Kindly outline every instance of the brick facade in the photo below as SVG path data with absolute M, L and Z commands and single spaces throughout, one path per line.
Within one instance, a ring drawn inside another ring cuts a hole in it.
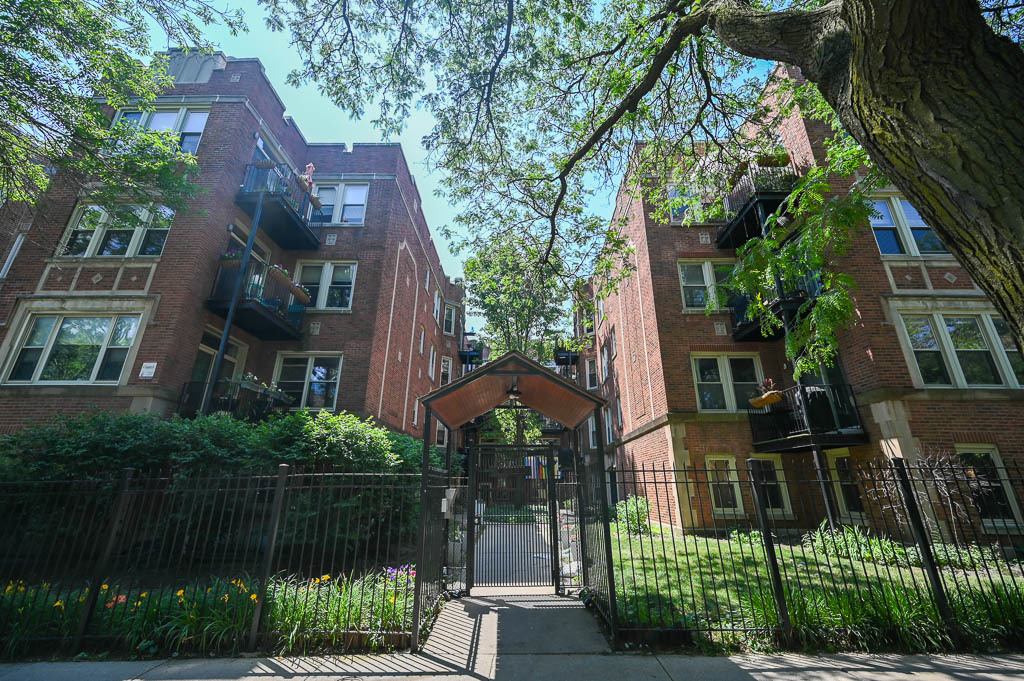
M 615 420 L 612 442 L 606 446 L 606 463 L 622 470 L 646 468 L 685 468 L 704 483 L 685 486 L 690 492 L 650 506 L 673 511 L 661 521 L 705 527 L 715 524 L 703 471 L 710 456 L 725 455 L 741 470 L 755 449 L 745 404 L 727 412 L 699 409 L 693 358 L 704 352 L 758 357 L 761 375 L 784 388 L 795 385 L 781 340 L 739 341 L 732 334 L 736 321 L 730 308 L 707 315 L 703 309 L 684 309 L 679 261 L 731 262 L 736 250 L 715 247 L 724 223 L 681 226 L 657 221 L 652 216 L 654 206 L 625 181 L 620 188 L 612 217 L 635 249 L 635 269 L 603 303 L 604 318 L 597 322 L 591 346 L 582 353 L 578 375 L 585 386 L 585 359 L 601 362 L 614 330 L 616 349 L 606 379 L 599 382 L 598 393 L 611 402 L 621 400 L 623 424 Z M 883 456 L 902 456 L 912 461 L 923 452 L 954 452 L 957 445 L 989 445 L 1005 463 L 1024 463 L 1024 376 L 1016 379 L 1006 357 L 990 346 L 994 358 L 998 353 L 1001 387 L 926 386 L 919 376 L 900 313 L 983 316 L 996 314 L 993 307 L 951 255 L 882 255 L 870 227 L 865 224 L 835 267 L 855 277 L 855 322 L 839 336 L 840 365 L 855 398 L 866 442 L 844 448 L 825 449 L 826 458 L 850 455 L 852 462 Z M 797 112 L 782 123 L 781 139 L 798 174 L 823 158 L 827 130 L 821 123 L 803 120 Z M 808 448 L 781 453 L 782 472 L 795 479 L 810 469 L 812 454 Z M 818 495 L 799 507 L 820 505 L 820 492 L 809 485 L 790 485 L 789 495 Z M 833 190 L 838 193 L 849 187 L 849 178 L 834 178 Z M 798 70 L 779 66 L 779 74 L 800 79 Z M 749 519 L 752 506 L 748 499 L 743 505 Z M 664 494 L 667 486 L 658 486 L 656 494 Z M 988 345 L 999 342 L 989 333 Z M 1019 499 L 1024 500 L 1024 490 L 1016 490 Z M 955 361 L 947 350 L 946 363 Z M 586 425 L 581 434 L 586 445 Z
M 452 358 L 454 376 L 458 376 L 458 341 L 464 319 L 461 284 L 445 275 L 423 213 L 417 187 L 399 144 L 308 144 L 269 83 L 258 59 L 230 59 L 220 55 L 190 57 L 211 60 L 208 81 L 180 83 L 156 101 L 157 108 L 188 106 L 210 112 L 196 154 L 201 172 L 198 182 L 203 190 L 187 213 L 176 214 L 159 257 L 65 257 L 58 250 L 77 205 L 76 191 L 58 178 L 33 215 L 8 212 L 0 235 L 0 264 L 8 258 L 17 230 L 28 231 L 6 277 L 0 279 L 0 356 L 3 374 L 0 390 L 0 431 L 54 416 L 98 409 L 152 412 L 167 415 L 176 411 L 183 385 L 190 380 L 204 330 L 220 336 L 225 319 L 207 306 L 220 264 L 219 257 L 230 245 L 229 224 L 249 230 L 252 220 L 235 199 L 260 137 L 280 162 L 301 173 L 308 162 L 315 166 L 314 182 L 345 181 L 368 185 L 363 223 L 324 225 L 317 250 L 291 250 L 278 243 L 261 226 L 256 241 L 270 252 L 270 263 L 283 265 L 294 276 L 301 261 L 343 261 L 357 264 L 350 310 L 305 310 L 298 340 L 273 340 L 235 324 L 230 338 L 248 349 L 236 373 L 253 373 L 266 383 L 274 380 L 279 353 L 336 353 L 342 357 L 336 408 L 373 417 L 391 428 L 419 434 L 413 424 L 415 399 L 439 385 L 441 356 Z M 71 314 L 135 313 L 142 319 L 118 381 L 65 384 L 12 382 L 9 377 L 32 315 L 64 312 Z M 458 310 L 454 334 L 443 333 L 445 301 Z M 141 365 L 156 362 L 153 378 L 140 378 Z M 429 347 L 436 347 L 434 371 L 428 371 Z M 439 322 L 433 312 L 435 291 L 441 298 Z M 424 353 L 418 353 L 420 327 L 424 335 Z

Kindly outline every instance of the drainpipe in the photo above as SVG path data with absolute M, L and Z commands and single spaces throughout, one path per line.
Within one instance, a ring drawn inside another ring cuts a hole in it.
M 204 392 L 200 413 L 207 414 L 209 410 L 214 388 L 221 369 L 229 338 L 233 320 L 239 300 L 246 271 L 251 260 L 251 255 L 260 222 L 266 188 L 266 182 L 264 182 L 259 192 L 252 225 L 250 229 L 245 251 L 242 257 L 219 345 L 212 369 L 210 380 Z

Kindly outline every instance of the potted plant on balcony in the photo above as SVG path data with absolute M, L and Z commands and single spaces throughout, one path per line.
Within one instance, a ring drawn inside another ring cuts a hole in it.
M 273 279 L 275 279 L 286 286 L 291 286 L 292 281 L 288 270 L 281 264 L 268 266 L 268 276 Z
M 243 254 L 241 250 L 237 249 L 231 249 L 221 254 L 220 259 L 222 268 L 227 269 L 232 269 L 237 268 L 240 266 Z
M 292 281 L 290 287 L 290 291 L 296 302 L 304 305 L 308 304 L 311 300 L 310 292 L 307 288 L 298 282 Z
M 780 402 L 782 399 L 782 392 L 774 389 L 774 383 L 772 379 L 768 378 L 759 386 L 762 394 L 759 396 L 751 397 L 748 401 L 752 407 L 759 408 Z

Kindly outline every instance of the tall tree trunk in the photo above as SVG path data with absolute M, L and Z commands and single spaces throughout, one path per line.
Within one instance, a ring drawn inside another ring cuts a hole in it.
M 996 35 L 986 23 L 975 0 L 838 0 L 815 12 L 760 13 L 739 0 L 723 0 L 710 25 L 727 45 L 748 56 L 780 60 L 800 67 L 806 77 L 818 86 L 850 134 L 863 145 L 874 162 L 907 197 L 1007 320 L 1018 346 L 1024 349 L 1024 51 L 1010 40 Z

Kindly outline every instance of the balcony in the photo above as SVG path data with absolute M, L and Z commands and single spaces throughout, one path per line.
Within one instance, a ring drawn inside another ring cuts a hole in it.
M 755 452 L 791 452 L 808 451 L 814 443 L 825 449 L 866 443 L 868 439 L 861 424 L 852 389 L 847 384 L 831 384 L 796 386 L 784 390 L 780 401 L 760 408 L 748 407 L 749 420 Z
M 236 284 L 241 276 L 242 286 L 233 324 L 263 340 L 296 340 L 300 338 L 305 305 L 292 302 L 290 282 L 282 278 L 263 263 L 252 259 L 243 272 L 238 262 L 225 260 L 218 271 L 213 290 L 207 302 L 207 308 L 221 316 L 226 317 Z
M 209 413 L 224 412 L 231 414 L 235 418 L 252 422 L 261 420 L 273 413 L 286 410 L 293 403 L 293 398 L 280 391 L 247 381 L 220 380 L 214 385 L 209 404 Z M 204 394 L 210 384 L 203 382 L 189 382 L 184 384 L 179 400 L 178 414 L 191 419 L 200 413 Z
M 556 347 L 554 351 L 555 363 L 556 366 L 572 366 L 578 363 L 580 356 L 579 350 L 573 349 L 568 349 L 561 347 Z
M 793 168 L 788 165 L 779 167 L 759 165 L 751 162 L 744 170 L 725 199 L 726 211 L 731 217 L 718 233 L 716 244 L 719 249 L 736 249 L 751 238 L 762 236 L 767 217 L 778 209 L 781 204 L 789 195 L 798 178 Z
M 784 335 L 784 329 L 780 327 L 766 334 L 762 330 L 760 320 L 747 314 L 751 299 L 745 295 L 737 295 L 728 302 L 733 312 L 733 340 L 738 341 L 751 341 L 755 342 L 776 340 Z M 814 272 L 798 280 L 787 292 L 784 296 L 777 296 L 769 301 L 769 306 L 773 313 L 781 316 L 786 312 L 796 313 L 806 301 L 815 299 L 821 291 L 820 273 Z
M 304 181 L 285 164 L 262 167 L 257 164 L 248 164 L 246 168 L 245 178 L 236 196 L 236 202 L 252 219 L 255 214 L 261 191 L 264 196 L 259 228 L 284 249 L 297 250 L 311 250 L 320 247 L 322 224 L 309 222 L 306 217 L 310 208 L 310 195 Z

